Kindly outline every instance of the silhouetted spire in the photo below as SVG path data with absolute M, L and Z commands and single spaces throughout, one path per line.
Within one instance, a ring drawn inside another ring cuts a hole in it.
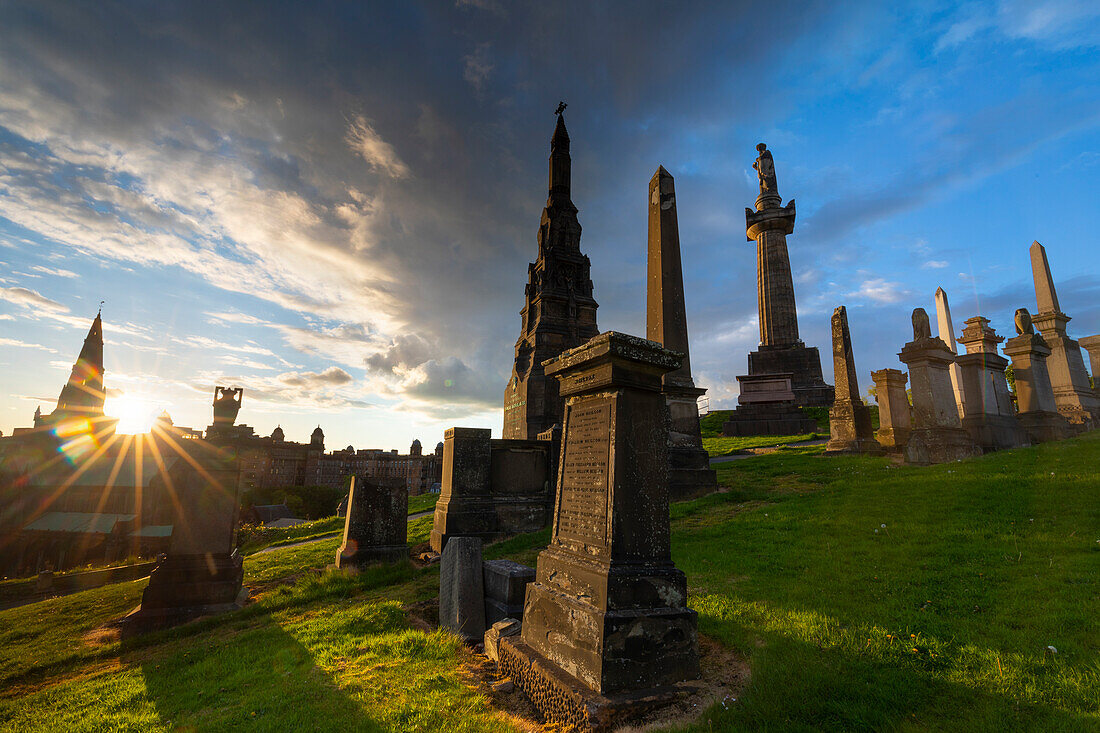
M 97 313 L 88 333 L 78 358 L 74 365 L 68 381 L 62 390 L 57 403 L 57 409 L 63 412 L 80 413 L 90 417 L 102 417 L 105 398 L 103 380 L 103 341 L 101 315 Z
M 565 125 L 563 116 L 559 111 L 554 133 L 551 142 L 549 192 L 552 200 L 555 194 L 561 194 L 568 202 L 570 195 L 571 161 L 569 152 L 570 140 Z

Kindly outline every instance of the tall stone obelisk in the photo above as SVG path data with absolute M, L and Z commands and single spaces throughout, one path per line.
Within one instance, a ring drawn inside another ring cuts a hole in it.
M 709 456 L 702 446 L 697 401 L 706 390 L 696 388 L 690 371 L 689 346 L 676 203 L 673 177 L 662 166 L 656 171 L 649 184 L 647 321 L 647 338 L 683 355 L 682 366 L 662 376 L 662 386 L 670 416 L 669 453 L 669 491 L 673 501 L 713 492 L 717 488 L 715 471 L 709 469 Z
M 853 350 L 845 307 L 841 305 L 834 310 L 831 321 L 834 365 L 835 399 L 830 412 L 830 440 L 826 447 L 826 453 L 879 454 L 884 450 L 874 437 L 870 411 L 860 397 Z
M 938 287 L 935 294 L 938 337 L 943 340 L 950 350 L 958 356 L 958 352 L 947 294 L 942 287 Z M 960 419 L 964 414 L 964 390 L 962 377 L 959 365 L 953 362 L 949 368 L 950 375 L 956 403 L 959 409 Z
M 1036 240 L 1029 249 L 1036 295 L 1037 311 L 1031 318 L 1034 325 L 1039 330 L 1051 353 L 1047 360 L 1047 366 L 1058 412 L 1073 425 L 1088 430 L 1100 424 L 1100 403 L 1090 386 L 1079 343 L 1067 336 L 1066 325 L 1071 318 L 1061 311 L 1045 250 Z
M 753 166 L 759 175 L 760 193 L 755 202 L 756 210 L 745 208 L 747 240 L 756 242 L 758 303 L 760 340 L 759 348 L 748 355 L 749 375 L 737 377 L 740 383 L 739 407 L 722 429 L 726 435 L 786 434 L 814 431 L 816 423 L 795 408 L 802 406 L 831 406 L 835 390 L 823 380 L 819 350 L 815 347 L 806 347 L 799 337 L 795 296 L 786 236 L 793 232 L 795 217 L 794 199 L 784 206 L 778 191 L 773 157 L 763 142 L 757 145 L 759 155 Z
M 580 251 L 581 228 L 577 216 L 577 210 L 570 197 L 571 179 L 570 141 L 562 115 L 563 103 L 558 109 L 549 162 L 549 192 L 538 230 L 538 259 L 528 267 L 529 282 L 525 287 L 525 304 L 521 311 L 522 329 L 516 343 L 513 369 L 504 397 L 503 438 L 535 440 L 540 433 L 562 422 L 564 408 L 557 381 L 544 375 L 543 362 L 584 343 L 598 333 L 589 258 Z

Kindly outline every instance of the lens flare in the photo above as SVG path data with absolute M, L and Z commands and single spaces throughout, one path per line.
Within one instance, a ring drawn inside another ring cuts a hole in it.
M 126 394 L 118 397 L 108 397 L 103 411 L 108 415 L 118 419 L 117 432 L 121 434 L 138 434 L 147 433 L 151 430 L 158 413 L 156 404 L 139 396 Z

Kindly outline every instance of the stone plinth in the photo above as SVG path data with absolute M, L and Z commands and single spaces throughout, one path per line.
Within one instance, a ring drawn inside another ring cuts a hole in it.
M 552 428 L 540 435 L 540 440 L 492 440 L 490 430 L 473 428 L 452 428 L 445 431 L 441 496 L 436 506 L 430 542 L 433 549 L 440 553 L 451 536 L 473 536 L 488 540 L 515 533 L 537 531 L 549 523 L 552 488 L 560 432 Z
M 122 633 L 127 636 L 184 622 L 194 618 L 239 609 L 247 598 L 247 590 L 242 589 L 242 560 L 236 550 L 236 534 L 238 511 L 238 464 L 236 450 L 227 447 L 214 450 L 205 442 L 191 457 L 194 463 L 181 457 L 169 471 L 170 484 L 175 490 L 173 530 L 166 559 L 152 571 L 139 608 L 123 620 Z
M 669 450 L 670 464 L 669 481 L 672 500 L 686 499 L 717 491 L 716 474 L 709 466 L 709 456 L 702 445 L 698 411 L 698 398 L 706 392 L 696 387 L 690 370 L 689 343 L 683 283 L 674 178 L 660 166 L 649 183 L 647 302 L 647 338 L 683 355 L 681 367 L 664 375 L 662 382 L 670 419 L 670 437 Z
M 988 326 L 989 320 L 977 315 L 967 321 L 959 342 L 966 346 L 967 353 L 956 357 L 962 386 L 962 425 L 970 434 L 973 440 L 985 451 L 1008 449 L 1028 444 L 1027 436 L 1018 422 L 1005 374 L 1009 361 L 997 354 L 997 345 L 1005 340 Z
M 883 452 L 882 446 L 874 439 L 870 411 L 860 398 L 852 345 L 845 307 L 840 306 L 835 309 L 831 319 L 835 388 L 835 400 L 830 412 L 830 440 L 826 447 L 826 454 L 878 454 Z
M 732 437 L 758 435 L 790 435 L 817 432 L 817 422 L 801 411 L 795 403 L 790 373 L 774 373 L 756 376 L 737 376 L 740 387 L 739 406 L 723 424 L 723 435 Z
M 357 568 L 376 563 L 391 563 L 403 560 L 408 556 L 407 539 L 408 492 L 405 479 L 369 479 L 364 476 L 352 476 L 342 543 L 337 552 L 335 563 L 338 568 Z
M 876 386 L 876 393 L 879 409 L 879 429 L 876 434 L 877 441 L 888 451 L 901 451 L 908 441 L 911 430 L 911 411 L 906 390 L 908 375 L 900 370 L 887 368 L 870 373 Z
M 550 545 L 539 556 L 535 582 L 527 586 L 522 636 L 519 640 L 505 639 L 500 644 L 500 670 L 511 677 L 552 725 L 591 719 L 588 705 L 632 705 L 631 700 L 666 695 L 676 684 L 699 676 L 695 612 L 686 607 L 686 579 L 670 558 L 668 475 L 668 423 L 660 376 L 680 366 L 680 356 L 646 340 L 609 331 L 547 364 L 547 373 L 558 376 L 566 402 L 561 465 Z
M 1061 311 L 1046 255 L 1045 249 L 1036 240 L 1030 249 L 1038 312 L 1031 316 L 1034 326 L 1038 329 L 1051 353 L 1046 362 L 1057 411 L 1078 429 L 1091 429 L 1100 424 L 1100 402 L 1091 388 L 1079 344 L 1067 335 L 1066 326 L 1071 318 Z
M 1005 342 L 1004 352 L 1012 361 L 1015 378 L 1018 421 L 1032 442 L 1047 442 L 1068 437 L 1073 433 L 1067 420 L 1058 412 L 1047 368 L 1047 359 L 1051 353 L 1042 336 L 1025 332 Z
M 527 584 L 535 580 L 535 568 L 504 559 L 485 561 L 483 565 L 483 574 L 485 613 L 486 626 L 491 626 L 506 618 L 521 620 Z
M 900 360 L 908 366 L 912 397 L 912 429 L 904 454 L 907 462 L 920 464 L 937 463 L 959 460 L 981 454 L 980 450 L 961 425 L 950 376 L 949 366 L 954 363 L 955 356 L 941 339 L 930 337 L 927 316 L 921 308 L 914 315 L 914 324 L 921 323 L 921 328 L 915 328 L 915 340 L 905 345 L 899 355 Z

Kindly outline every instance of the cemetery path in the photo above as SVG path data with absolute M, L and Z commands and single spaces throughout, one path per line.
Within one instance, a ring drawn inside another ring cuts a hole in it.
M 735 454 L 713 457 L 709 460 L 711 465 L 746 459 L 775 452 L 779 448 L 777 447 L 758 448 L 746 449 Z M 794 442 L 786 444 L 783 446 L 799 447 L 820 445 L 824 445 L 828 443 L 828 439 L 811 440 Z
M 257 555 L 267 553 L 293 547 L 297 547 L 329 539 L 338 536 L 342 535 L 342 530 L 339 530 L 298 542 L 267 547 L 252 554 Z M 429 510 L 408 515 L 407 520 L 409 522 L 434 514 L 434 508 Z

